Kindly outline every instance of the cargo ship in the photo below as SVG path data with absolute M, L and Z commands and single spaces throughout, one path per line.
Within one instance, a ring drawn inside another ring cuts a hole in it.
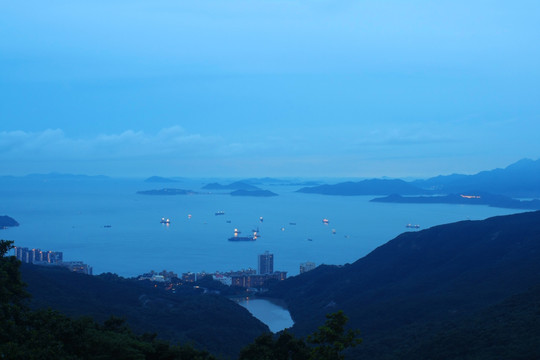
M 241 232 L 237 229 L 235 229 L 234 234 L 234 236 L 229 238 L 228 241 L 232 241 L 236 242 L 243 241 L 256 241 L 258 236 L 259 236 L 258 231 L 258 229 L 254 231 L 252 236 L 238 236 L 240 233 Z

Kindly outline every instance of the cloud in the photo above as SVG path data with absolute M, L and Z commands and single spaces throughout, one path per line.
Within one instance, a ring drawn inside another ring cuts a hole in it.
M 189 157 L 196 155 L 203 156 L 219 154 L 219 149 L 228 147 L 222 138 L 215 136 L 204 136 L 188 133 L 178 125 L 170 128 L 163 129 L 154 135 L 139 131 L 128 130 L 118 134 L 102 134 L 92 138 L 74 138 L 67 135 L 60 129 L 49 129 L 38 132 L 26 132 L 22 131 L 0 132 L 0 157 L 3 161 L 10 160 L 80 160 L 106 158 L 112 159 L 134 158 L 144 156 L 173 156 L 178 158 Z

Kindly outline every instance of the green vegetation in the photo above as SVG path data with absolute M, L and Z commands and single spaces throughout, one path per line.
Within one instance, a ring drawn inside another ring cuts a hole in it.
M 51 359 L 60 360 L 96 359 L 103 360 L 135 360 L 139 359 L 158 360 L 188 360 L 211 360 L 216 358 L 205 351 L 195 350 L 190 345 L 172 346 L 167 342 L 156 339 L 156 334 L 135 335 L 126 325 L 123 319 L 112 317 L 100 325 L 88 317 L 73 319 L 53 310 L 30 310 L 24 301 L 28 297 L 19 273 L 20 262 L 13 257 L 6 257 L 8 250 L 12 248 L 13 241 L 0 240 L 0 358 L 15 360 Z
M 5 256 L 12 247 L 13 241 L 0 240 L 0 299 L 1 303 L 0 324 L 0 359 L 17 359 L 104 360 L 110 359 L 121 360 L 213 360 L 218 359 L 206 350 L 199 350 L 190 345 L 172 345 L 168 342 L 157 338 L 155 333 L 135 334 L 123 318 L 111 316 L 101 323 L 94 321 L 95 317 L 105 316 L 112 309 L 104 307 L 105 302 L 96 302 L 93 298 L 111 290 L 111 283 L 116 291 L 109 295 L 116 300 L 117 310 L 125 315 L 127 309 L 134 309 L 135 305 L 125 299 L 134 299 L 144 304 L 137 319 L 127 312 L 129 318 L 142 321 L 138 328 L 151 323 L 151 317 L 180 319 L 183 315 L 191 332 L 192 339 L 200 338 L 198 344 L 204 343 L 201 338 L 206 337 L 206 342 L 224 343 L 222 337 L 228 341 L 227 333 L 238 335 L 233 322 L 227 326 L 220 325 L 229 320 L 224 309 L 216 309 L 227 318 L 221 319 L 214 313 L 204 314 L 204 310 L 219 304 L 226 299 L 208 295 L 202 296 L 191 291 L 183 297 L 168 295 L 146 282 L 141 282 L 134 287 L 134 280 L 124 279 L 113 274 L 104 274 L 99 277 L 92 277 L 68 272 L 63 269 L 45 268 L 29 273 L 34 275 L 28 278 L 39 285 L 41 304 L 54 303 L 74 312 L 97 308 L 94 318 L 87 316 L 72 318 L 51 309 L 32 310 L 27 303 L 29 296 L 21 279 L 20 262 L 12 256 Z M 267 331 L 240 353 L 240 360 L 278 360 L 282 359 L 309 360 L 335 360 L 344 359 L 343 352 L 361 342 L 356 331 L 344 329 L 348 318 L 341 312 L 328 315 L 325 324 L 305 340 L 296 337 L 285 331 L 275 337 Z M 141 287 L 157 292 L 159 298 L 154 294 L 137 296 Z M 77 288 L 84 289 L 86 302 L 81 295 L 69 293 Z M 73 298 L 78 299 L 76 309 L 67 305 L 73 303 Z M 26 271 L 37 268 L 33 266 L 23 266 Z M 45 299 L 44 294 L 54 294 L 52 298 Z M 198 316 L 197 321 L 190 321 L 190 316 Z M 230 309 L 246 310 L 235 305 Z M 237 346 L 244 340 L 240 335 Z M 217 348 L 216 352 L 223 353 L 223 349 Z M 51 275 L 57 283 L 50 281 Z M 73 280 L 79 285 L 73 287 Z
M 214 359 L 215 354 L 231 359 L 240 354 L 240 360 L 319 360 L 357 358 L 399 360 L 443 359 L 447 360 L 509 358 L 516 359 L 540 359 L 540 211 L 491 218 L 483 221 L 466 221 L 403 234 L 354 263 L 340 267 L 322 265 L 311 271 L 275 284 L 268 295 L 286 300 L 296 322 L 292 329 L 275 335 L 268 333 L 268 328 L 251 317 L 247 311 L 222 297 L 197 293 L 200 289 L 182 287 L 183 294 L 173 294 L 144 281 L 135 281 L 108 274 L 95 277 L 71 273 L 63 269 L 22 265 L 23 277 L 36 298 L 29 304 L 19 271 L 19 262 L 12 257 L 4 257 L 13 243 L 0 241 L 0 358 L 21 359 L 125 359 Z M 54 311 L 30 310 L 28 304 L 37 308 L 53 304 L 69 316 L 87 314 L 93 317 L 74 320 Z M 183 345 L 173 346 L 154 335 L 136 335 L 145 332 L 156 333 L 170 340 L 192 343 L 193 347 Z M 361 348 L 357 331 L 345 329 L 347 323 L 353 328 L 361 327 L 364 335 Z M 210 288 L 218 286 L 209 279 L 200 283 Z M 126 318 L 125 323 L 110 314 Z M 326 316 L 325 326 L 318 327 Z
M 102 323 L 112 315 L 124 318 L 131 329 L 138 334 L 146 332 L 157 333 L 159 338 L 173 342 L 190 343 L 196 348 L 206 350 L 216 355 L 233 358 L 238 355 L 241 349 L 252 342 L 262 333 L 268 331 L 268 327 L 254 317 L 244 308 L 222 296 L 203 293 L 203 288 L 196 289 L 192 285 L 176 286 L 174 292 L 152 282 L 125 278 L 109 273 L 93 276 L 73 273 L 61 268 L 39 266 L 23 263 L 21 267 L 22 278 L 28 285 L 27 289 L 32 296 L 30 306 L 35 309 L 51 307 L 71 317 L 90 316 L 97 322 Z
M 518 302 L 512 317 L 497 317 L 497 321 L 488 321 L 491 317 L 482 317 L 482 322 L 476 321 L 480 314 L 508 301 L 511 297 L 523 294 L 522 300 L 529 299 L 527 290 L 540 285 L 540 211 L 496 217 L 481 221 L 465 221 L 402 234 L 354 263 L 341 266 L 321 266 L 311 271 L 275 284 L 268 295 L 285 301 L 296 323 L 291 330 L 295 335 L 305 335 L 313 331 L 328 312 L 340 309 L 347 313 L 352 328 L 362 328 L 364 344 L 350 351 L 355 358 L 382 359 L 446 359 L 487 358 L 499 347 L 507 353 L 512 349 L 520 349 L 526 354 L 525 345 L 532 340 L 530 334 L 540 335 L 540 321 L 529 321 L 538 318 L 538 308 L 520 312 Z M 540 347 L 536 346 L 534 354 L 531 358 L 540 358 Z M 439 356 L 443 351 L 449 355 L 452 349 L 457 356 Z M 459 334 L 472 334 L 464 340 Z M 447 348 L 451 340 L 455 347 Z M 513 329 L 506 334 L 504 328 Z
M 239 360 L 340 360 L 345 359 L 344 351 L 361 343 L 361 339 L 357 337 L 360 332 L 350 329 L 346 330 L 345 326 L 348 320 L 342 311 L 326 315 L 327 319 L 324 325 L 319 327 L 317 331 L 307 337 L 307 343 L 302 339 L 297 338 L 287 331 L 283 331 L 276 337 L 269 333 L 264 334 L 257 338 L 255 342 L 244 349 L 240 355 Z

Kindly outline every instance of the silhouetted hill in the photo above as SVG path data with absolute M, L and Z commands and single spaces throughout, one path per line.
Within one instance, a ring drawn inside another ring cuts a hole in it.
M 463 321 L 495 305 L 540 283 L 540 211 L 496 217 L 481 221 L 465 221 L 435 227 L 421 231 L 404 233 L 354 263 L 343 266 L 320 266 L 314 270 L 276 284 L 271 295 L 285 299 L 295 322 L 293 329 L 296 333 L 305 334 L 314 330 L 328 312 L 342 310 L 349 316 L 351 326 L 361 330 L 364 341 L 355 356 L 363 355 L 371 359 L 401 359 L 400 354 L 410 350 L 420 334 L 442 332 L 445 323 Z
M 523 159 L 510 165 L 503 169 L 496 169 L 488 171 L 483 171 L 474 175 L 461 175 L 457 174 L 446 176 L 439 176 L 425 180 L 418 180 L 411 183 L 422 188 L 433 190 L 440 193 L 459 193 L 477 190 L 490 193 L 506 195 L 512 197 L 540 197 L 540 159 L 534 161 L 529 159 Z
M 73 174 L 56 173 L 52 173 L 44 174 L 27 174 L 24 178 L 36 180 L 66 180 L 70 181 L 79 180 L 104 180 L 111 179 L 110 177 L 102 175 L 95 175 Z
M 262 190 L 256 186 L 243 182 L 234 182 L 227 185 L 223 185 L 218 183 L 210 183 L 204 186 L 203 185 L 203 189 L 212 190 Z
M 171 183 L 178 182 L 178 180 L 157 176 L 153 176 L 144 180 L 145 182 L 152 183 Z
M 4 215 L 5 216 L 0 216 L 0 228 L 5 227 L 10 227 L 19 226 L 19 223 L 14 219 L 8 216 Z
M 382 198 L 376 198 L 369 201 L 374 202 L 401 203 L 420 203 L 427 204 L 440 203 L 451 204 L 474 205 L 486 205 L 496 207 L 517 209 L 540 210 L 540 200 L 536 199 L 530 200 L 519 200 L 510 198 L 503 195 L 499 195 L 477 192 L 473 192 L 468 195 L 460 194 L 453 194 L 442 196 L 422 196 L 418 197 L 412 196 L 390 195 Z
M 268 190 L 237 190 L 232 192 L 231 191 L 230 195 L 235 196 L 243 196 L 262 197 L 270 197 L 277 196 L 279 195 L 275 193 Z
M 151 190 L 137 191 L 137 194 L 148 195 L 192 195 L 197 194 L 197 193 L 191 190 L 180 189 L 172 188 L 163 188 L 165 189 Z
M 297 192 L 322 194 L 327 195 L 343 195 L 347 196 L 364 195 L 388 195 L 392 194 L 411 195 L 417 195 L 428 194 L 429 192 L 402 180 L 396 179 L 391 180 L 387 179 L 370 179 L 357 182 L 345 182 L 332 185 L 324 185 L 300 188 Z
M 449 322 L 445 324 L 443 329 L 434 333 L 424 328 L 421 336 L 416 336 L 415 341 L 409 349 L 400 353 L 400 360 L 425 360 L 438 359 L 457 360 L 470 359 L 481 360 L 504 359 L 540 359 L 540 318 L 539 314 L 540 294 L 540 287 L 535 287 L 524 292 L 509 298 L 477 314 L 459 322 Z
M 265 178 L 250 178 L 241 180 L 240 182 L 252 185 L 257 185 L 272 184 L 272 185 L 288 183 L 288 182 L 289 181 L 280 179 L 268 177 L 263 177 Z
M 105 274 L 98 276 L 90 276 L 70 272 L 62 268 L 21 264 L 22 280 L 28 284 L 28 290 L 32 295 L 32 306 L 37 308 L 50 307 L 71 316 L 88 315 L 101 322 L 113 315 L 126 318 L 131 328 L 137 333 L 154 332 L 161 338 L 181 343 L 192 342 L 196 347 L 206 349 L 216 354 L 236 356 L 242 347 L 253 341 L 259 335 L 269 329 L 256 319 L 246 309 L 223 297 L 198 293 L 191 287 L 179 287 L 176 294 L 155 287 L 149 282 L 122 278 L 112 274 Z

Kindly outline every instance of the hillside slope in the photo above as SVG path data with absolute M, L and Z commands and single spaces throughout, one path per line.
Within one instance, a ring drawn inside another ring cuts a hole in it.
M 404 233 L 352 264 L 341 267 L 323 266 L 309 272 L 280 283 L 272 290 L 272 295 L 284 299 L 288 304 L 295 322 L 294 331 L 302 335 L 314 330 L 326 313 L 343 309 L 349 317 L 351 326 L 359 328 L 365 341 L 359 350 L 371 358 L 393 358 L 391 354 L 399 344 L 412 343 L 408 336 L 429 327 L 430 331 L 442 331 L 444 322 L 461 321 L 534 286 L 540 284 L 540 211 L 514 215 L 496 217 L 481 221 L 466 221 L 435 227 L 421 231 Z
M 137 333 L 157 333 L 159 337 L 175 343 L 193 343 L 195 347 L 207 350 L 217 355 L 235 357 L 244 346 L 250 343 L 263 332 L 268 332 L 268 327 L 256 319 L 244 308 L 221 296 L 201 294 L 188 287 L 179 287 L 176 294 L 154 287 L 148 282 L 121 278 L 113 274 L 106 274 L 98 276 L 91 276 L 69 272 L 62 268 L 37 266 L 22 263 L 21 270 L 23 281 L 29 285 L 27 289 L 31 294 L 32 307 L 37 308 L 49 307 L 71 316 L 91 315 L 96 321 L 102 322 L 112 315 L 125 318 L 132 329 Z

